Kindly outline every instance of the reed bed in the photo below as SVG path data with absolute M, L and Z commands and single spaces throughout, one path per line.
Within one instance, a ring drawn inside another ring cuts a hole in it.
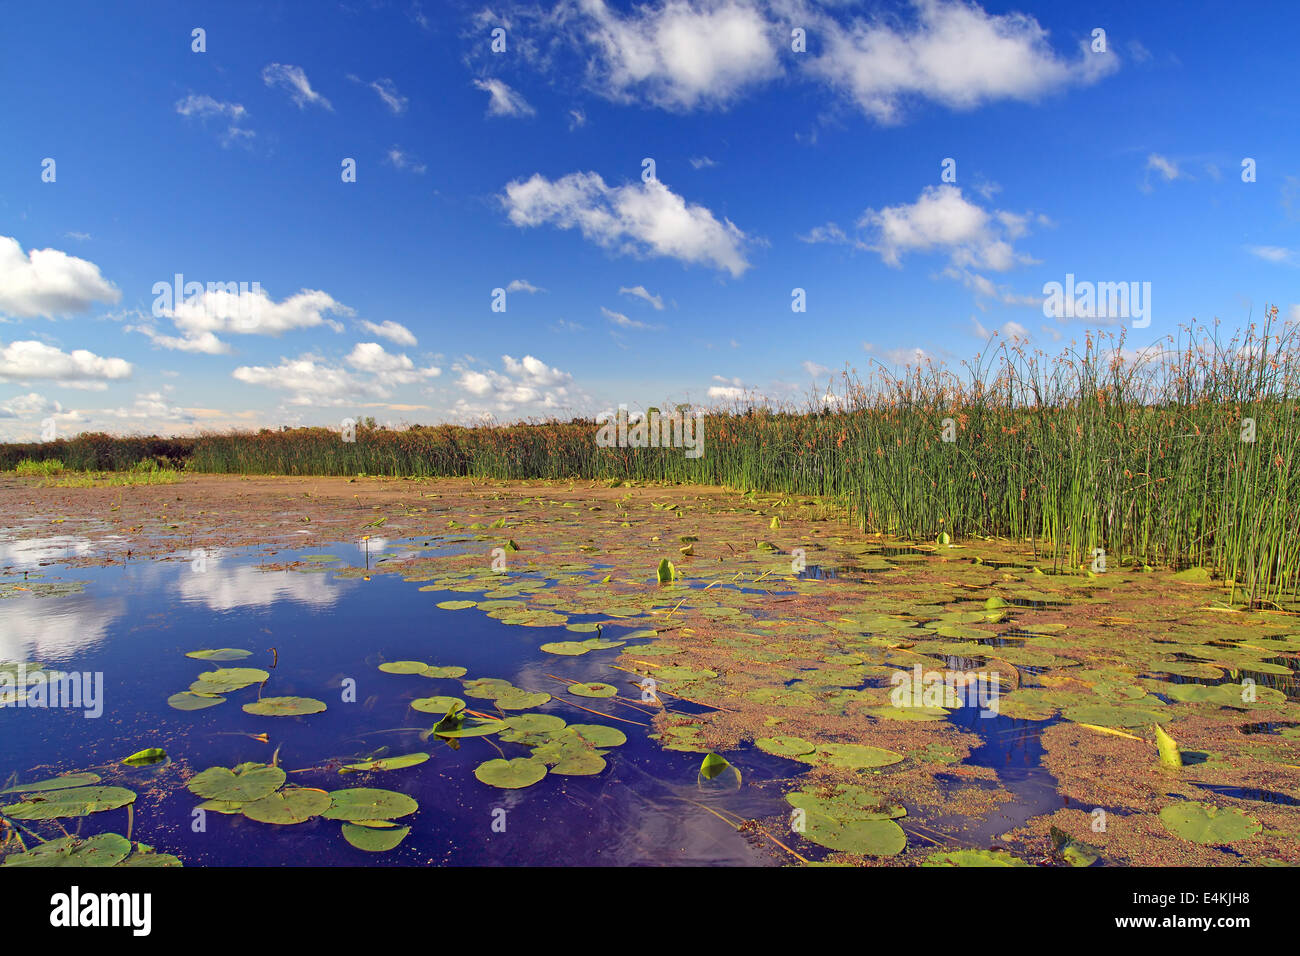
M 126 467 L 146 456 L 185 461 L 190 471 L 249 474 L 528 478 L 667 481 L 722 485 L 746 491 L 837 497 L 864 530 L 915 538 L 995 536 L 1034 541 L 1058 566 L 1087 563 L 1103 548 L 1110 568 L 1128 563 L 1216 569 L 1251 601 L 1294 599 L 1300 586 L 1300 540 L 1296 504 L 1300 499 L 1300 361 L 1294 325 L 1279 328 L 1274 307 L 1263 322 L 1223 342 L 1214 328 L 1192 327 L 1141 354 L 1126 347 L 1124 335 L 1094 335 L 1054 356 L 1005 343 L 957 369 L 928 363 L 895 374 L 881 366 L 843 373 L 834 387 L 797 410 L 757 401 L 709 411 L 703 419 L 704 455 L 689 459 L 680 448 L 600 448 L 590 419 L 478 426 L 358 427 L 355 442 L 343 442 L 338 430 L 315 428 L 203 435 L 193 440 L 88 436 L 46 446 L 0 446 L 0 467 L 19 458 L 59 458 L 72 467 Z

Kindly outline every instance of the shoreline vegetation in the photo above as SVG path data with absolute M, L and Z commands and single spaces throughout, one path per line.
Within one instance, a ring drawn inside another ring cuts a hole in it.
M 1110 567 L 1205 567 L 1223 576 L 1233 596 L 1257 605 L 1294 599 L 1300 589 L 1300 544 L 1296 502 L 1300 500 L 1300 332 L 1294 323 L 1280 327 L 1275 306 L 1263 322 L 1222 343 L 1216 328 L 1189 326 L 1163 344 L 1141 352 L 1126 347 L 1124 335 L 1094 335 L 1054 356 L 1003 343 L 955 370 L 929 361 L 896 374 L 878 365 L 861 374 L 847 369 L 836 384 L 798 409 L 757 401 L 703 411 L 704 455 L 693 459 L 680 448 L 599 447 L 591 419 L 464 426 L 357 427 L 354 441 L 344 441 L 338 428 L 304 427 L 179 437 L 83 435 L 51 442 L 0 444 L 0 470 L 40 469 L 40 462 L 57 460 L 62 468 L 90 472 L 142 469 L 240 475 L 540 478 L 692 483 L 765 493 L 822 496 L 841 501 L 861 530 L 921 540 L 999 537 L 1033 541 L 1060 566 L 1090 564 L 1101 554 Z

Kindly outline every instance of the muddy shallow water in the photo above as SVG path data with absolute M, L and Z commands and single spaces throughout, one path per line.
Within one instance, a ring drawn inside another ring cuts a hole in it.
M 700 488 L 566 483 L 188 477 L 176 486 L 65 490 L 0 479 L 0 665 L 102 675 L 102 717 L 65 707 L 0 706 L 0 788 L 83 771 L 137 795 L 127 807 L 22 824 L 25 845 L 64 834 L 124 833 L 188 864 L 510 864 L 1051 863 L 1094 861 L 1094 865 L 1300 863 L 1300 813 L 1283 795 L 1300 792 L 1297 618 L 1281 609 L 1244 612 L 1205 576 L 1116 566 L 1102 575 L 1058 566 L 1050 555 L 1011 542 L 889 543 L 828 519 L 821 503 Z M 410 829 L 394 849 L 371 853 L 351 845 L 327 810 L 299 822 L 263 823 L 234 806 L 214 807 L 187 787 L 199 771 L 253 762 L 285 769 L 287 792 L 380 788 L 413 797 L 419 808 L 392 821 Z M 412 700 L 455 697 L 484 720 L 554 717 L 545 732 L 456 737 L 430 733 L 442 714 L 411 709 Z M 249 667 L 268 674 L 195 711 L 168 705 L 206 672 Z M 295 717 L 245 712 L 244 705 L 281 696 L 319 701 L 324 710 Z M 512 790 L 479 778 L 485 763 L 523 760 Z M 339 773 L 341 766 L 412 754 L 430 755 L 414 766 Z M 1180 748 L 1182 767 L 1160 764 L 1155 725 Z M 166 750 L 165 762 L 129 768 L 120 759 L 150 746 Z M 465 672 L 392 673 L 379 666 L 411 661 Z M 250 652 L 236 661 L 200 660 L 186 654 L 221 647 Z M 623 732 L 583 743 L 569 731 L 594 724 Z M 700 764 L 713 751 L 732 765 L 710 780 Z M 660 559 L 674 563 L 675 580 L 658 580 Z M 0 794 L 11 809 L 37 798 Z

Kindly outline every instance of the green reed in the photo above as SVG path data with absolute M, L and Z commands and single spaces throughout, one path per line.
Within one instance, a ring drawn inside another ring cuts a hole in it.
M 1216 329 L 1189 328 L 1146 352 L 1134 353 L 1120 336 L 1093 336 L 1053 357 L 1004 344 L 957 369 L 927 364 L 897 374 L 880 367 L 841 375 L 831 401 L 820 395 L 799 409 L 757 404 L 710 411 L 703 420 L 705 454 L 692 460 L 679 448 L 600 448 L 590 419 L 483 426 L 357 427 L 355 442 L 345 442 L 336 429 L 308 428 L 203 435 L 195 439 L 113 438 L 96 434 L 45 445 L 0 445 L 0 468 L 24 459 L 60 458 L 71 469 L 125 468 L 146 457 L 212 473 L 627 480 L 688 482 L 791 495 L 826 495 L 842 500 L 862 529 L 912 538 L 995 536 L 1032 541 L 1056 567 L 1085 565 L 1102 548 L 1108 565 L 1208 566 L 1222 573 L 1251 601 L 1294 597 L 1300 584 L 1300 464 L 1300 348 L 1293 325 L 1278 330 L 1275 307 L 1260 330 L 1253 326 L 1227 342 L 1218 342 Z

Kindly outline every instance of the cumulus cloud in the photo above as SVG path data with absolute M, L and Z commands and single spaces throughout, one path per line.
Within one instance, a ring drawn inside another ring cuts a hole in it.
M 276 63 L 272 63 L 265 67 L 261 75 L 267 87 L 279 87 L 288 92 L 292 100 L 300 109 L 304 109 L 309 105 L 317 105 L 331 111 L 334 109 L 328 99 L 314 90 L 301 67 Z
M 235 379 L 250 385 L 256 385 L 290 393 L 287 403 L 298 406 L 337 406 L 349 404 L 359 395 L 385 397 L 387 393 L 379 383 L 366 381 L 340 367 L 331 365 L 312 355 L 303 355 L 295 359 L 282 358 L 278 366 L 240 366 L 231 373 Z
M 1059 52 L 1035 17 L 1020 13 L 992 14 L 965 0 L 914 0 L 903 14 L 857 15 L 852 2 L 800 0 L 661 0 L 615 11 L 605 0 L 575 0 L 550 7 L 513 7 L 511 17 L 531 21 L 511 34 L 527 36 L 515 49 L 536 67 L 557 74 L 584 69 L 587 87 L 616 102 L 647 104 L 667 110 L 721 109 L 793 69 L 801 77 L 828 89 L 880 123 L 899 122 L 913 102 L 926 101 L 965 111 L 993 101 L 1033 101 L 1060 89 L 1094 83 L 1120 66 L 1116 53 L 1093 54 L 1082 37 Z M 802 27 L 813 40 L 812 53 L 788 54 L 792 27 Z M 477 18 L 478 26 L 507 22 L 487 9 Z M 558 54 L 570 51 L 578 63 L 559 63 Z
M 823 50 L 809 61 L 808 71 L 850 99 L 867 115 L 885 124 L 901 121 L 906 102 L 926 99 L 956 110 L 969 110 L 994 100 L 1034 101 L 1048 93 L 1070 86 L 1092 84 L 1118 68 L 1118 59 L 1113 53 L 1095 54 L 1082 41 L 1074 58 L 1059 56 L 1049 43 L 1048 32 L 1030 15 L 1015 13 L 994 16 L 975 4 L 942 0 L 913 0 L 914 20 L 910 23 L 857 19 L 842 25 L 825 13 L 814 14 Z
M 12 382 L 51 381 L 72 388 L 101 390 L 107 388 L 107 382 L 130 378 L 132 371 L 131 364 L 120 358 L 105 358 L 83 349 L 66 352 L 38 341 L 14 341 L 8 345 L 0 344 L 0 381 Z
M 26 256 L 16 238 L 0 236 L 0 314 L 23 318 L 43 316 L 50 318 L 84 311 L 94 302 L 117 303 L 121 297 L 120 291 L 100 274 L 99 267 L 88 261 L 54 249 L 31 250 Z
M 357 344 L 344 361 L 359 371 L 369 373 L 375 376 L 378 382 L 384 385 L 408 384 L 439 376 L 442 370 L 438 367 L 416 368 L 415 363 L 406 355 L 387 352 L 380 344 L 371 342 Z
M 364 319 L 359 324 L 363 330 L 373 335 L 387 339 L 399 345 L 413 347 L 418 344 L 416 336 L 405 326 L 394 321 L 388 320 L 378 324 Z
M 501 371 L 471 367 L 469 361 L 453 364 L 453 371 L 458 373 L 457 385 L 467 394 L 456 401 L 455 411 L 462 416 L 517 416 L 523 414 L 555 414 L 574 403 L 587 401 L 587 396 L 575 390 L 573 376 L 531 355 L 518 359 L 508 355 L 501 355 Z
M 523 291 L 529 294 L 533 294 L 546 291 L 545 289 L 536 286 L 524 279 L 520 278 L 511 281 L 506 287 L 507 293 Z
M 749 238 L 725 217 L 721 223 L 707 207 L 688 203 L 657 180 L 610 187 L 596 172 L 571 173 L 553 182 L 540 174 L 508 184 L 501 199 L 511 222 L 522 228 L 550 224 L 562 229 L 577 228 L 585 238 L 617 253 L 669 257 L 691 264 L 704 264 L 739 277 L 750 265 L 743 250 Z
M 629 101 L 642 98 L 656 106 L 672 110 L 724 107 L 744 91 L 781 74 L 777 32 L 757 4 L 746 0 L 670 0 L 657 6 L 643 5 L 622 16 L 601 0 L 587 0 L 581 6 L 578 21 L 569 28 L 569 36 L 584 46 L 590 86 L 614 100 Z
M 809 242 L 843 242 L 878 253 L 887 265 L 901 267 L 903 255 L 913 252 L 945 252 L 955 267 L 975 267 L 1005 272 L 1017 264 L 1033 263 L 1030 257 L 1015 250 L 1011 241 L 1026 234 L 1032 216 L 985 209 L 965 198 L 958 186 L 945 184 L 926 187 L 915 202 L 866 210 L 857 223 L 859 235 L 852 238 L 832 222 L 799 238 Z
M 489 93 L 489 103 L 487 112 L 489 116 L 520 117 L 535 115 L 535 109 L 526 101 L 524 97 L 503 81 L 494 79 L 474 80 L 474 87 Z
M 157 314 L 172 321 L 180 335 L 172 336 L 159 333 L 152 325 L 128 326 L 126 330 L 144 333 L 157 345 L 167 349 L 223 355 L 229 351 L 229 345 L 219 338 L 219 334 L 242 334 L 277 336 L 288 331 L 325 325 L 342 332 L 342 327 L 336 320 L 325 318 L 330 314 L 350 315 L 353 311 L 323 291 L 305 289 L 277 303 L 260 287 L 231 283 L 210 283 L 205 291 L 171 306 L 157 306 Z

